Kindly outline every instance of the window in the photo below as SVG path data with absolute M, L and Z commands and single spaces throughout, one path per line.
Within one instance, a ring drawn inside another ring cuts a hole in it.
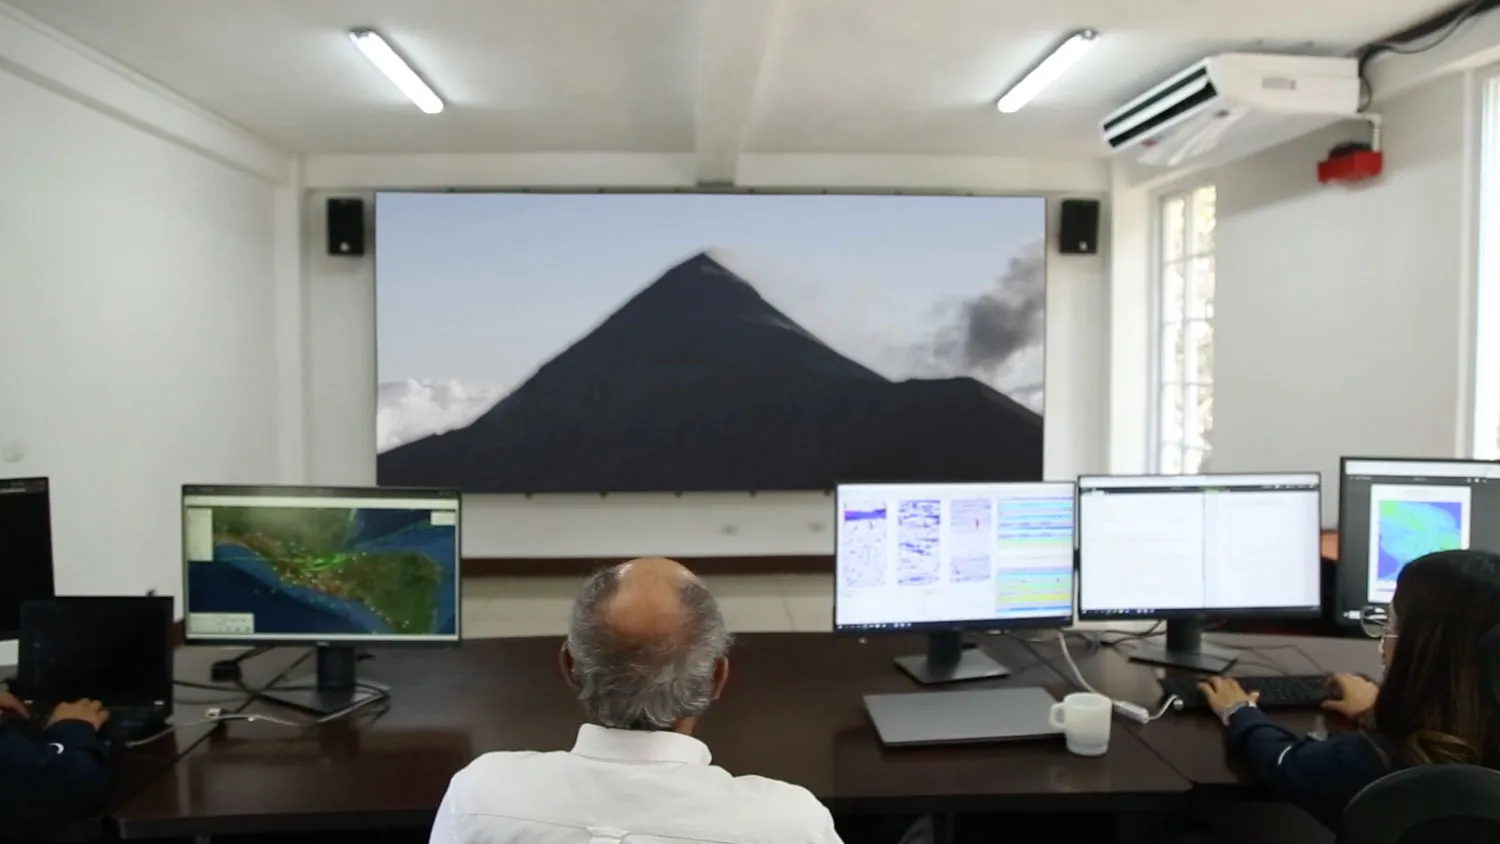
M 1476 280 L 1475 331 L 1473 452 L 1475 457 L 1488 460 L 1500 459 L 1500 335 L 1500 268 L 1500 67 L 1481 78 L 1479 89 L 1481 98 L 1478 208 L 1475 243 L 1477 257 Z
M 1215 286 L 1214 242 L 1216 211 L 1216 188 L 1208 186 L 1163 197 L 1160 207 L 1160 275 L 1158 281 L 1158 307 L 1156 463 L 1158 471 L 1167 475 L 1206 471 L 1211 447 L 1213 396 L 1213 305 Z

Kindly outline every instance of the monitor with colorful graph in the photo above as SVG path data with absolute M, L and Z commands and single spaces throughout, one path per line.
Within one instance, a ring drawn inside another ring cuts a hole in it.
M 1491 514 L 1500 513 L 1500 464 L 1486 461 L 1376 458 L 1346 458 L 1342 461 L 1339 533 L 1339 619 L 1346 623 L 1357 623 L 1362 606 L 1389 604 L 1401 569 L 1414 558 L 1436 551 L 1471 548 L 1500 549 L 1500 524 Z
M 1075 485 L 1067 482 L 1024 482 L 1016 483 L 840 484 L 837 489 L 834 629 L 846 631 L 901 630 L 918 631 L 1047 627 L 1071 623 L 1073 608 L 1074 523 Z

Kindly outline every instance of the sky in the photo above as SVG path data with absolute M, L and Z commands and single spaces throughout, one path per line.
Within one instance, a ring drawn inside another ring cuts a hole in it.
M 766 300 L 839 352 L 892 379 L 961 373 L 935 371 L 923 352 L 958 321 L 963 304 L 994 290 L 1012 260 L 1044 239 L 1044 199 L 1015 197 L 791 196 L 672 194 L 454 194 L 383 193 L 378 196 L 376 225 L 378 376 L 382 384 L 405 381 L 455 381 L 512 390 L 541 365 L 583 336 L 633 295 L 683 259 L 708 249 L 755 287 Z

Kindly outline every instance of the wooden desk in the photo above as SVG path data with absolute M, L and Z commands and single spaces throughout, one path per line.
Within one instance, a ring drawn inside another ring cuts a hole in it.
M 392 701 L 383 716 L 302 731 L 263 723 L 226 725 L 114 813 L 122 839 L 421 826 L 429 823 L 453 772 L 479 753 L 498 750 L 569 749 L 579 726 L 579 709 L 557 671 L 558 639 L 472 640 L 456 650 L 388 650 L 363 665 L 363 677 L 393 685 Z M 922 650 L 923 641 L 913 637 L 860 640 L 823 634 L 747 634 L 734 647 L 730 685 L 698 731 L 719 763 L 734 774 L 758 774 L 804 785 L 836 812 L 967 811 L 1166 811 L 1185 806 L 1189 783 L 1118 721 L 1108 755 L 1094 760 L 1072 756 L 1058 740 L 997 745 L 887 750 L 880 746 L 862 708 L 863 694 L 916 690 L 891 664 L 896 655 Z M 1016 640 L 990 637 L 985 647 L 1015 672 L 995 685 L 1047 685 L 1058 695 L 1070 690 L 1053 668 Z M 249 682 L 281 670 L 291 656 L 277 653 L 246 664 Z M 257 704 L 254 710 L 293 719 L 299 715 Z
M 1170 712 L 1164 717 L 1145 726 L 1117 719 L 1116 724 L 1139 738 L 1193 784 L 1196 791 L 1204 788 L 1250 791 L 1255 787 L 1246 768 L 1226 755 L 1222 740 L 1223 727 L 1209 712 L 1195 711 Z M 1379 676 L 1380 666 L 1376 644 L 1370 640 L 1209 634 L 1206 641 L 1243 650 L 1242 659 L 1229 673 L 1240 676 L 1350 672 Z M 1129 643 L 1116 648 L 1090 649 L 1082 643 L 1073 643 L 1069 649 L 1086 681 L 1113 698 L 1137 702 L 1155 711 L 1163 696 L 1156 679 L 1164 670 L 1128 661 Z M 1271 711 L 1275 720 L 1294 732 L 1336 731 L 1353 727 L 1343 719 L 1314 710 Z M 1038 653 L 1062 666 L 1060 650 L 1055 643 L 1035 645 Z

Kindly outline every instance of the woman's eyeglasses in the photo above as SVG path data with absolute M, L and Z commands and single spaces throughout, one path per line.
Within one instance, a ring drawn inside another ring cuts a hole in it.
M 1367 605 L 1360 610 L 1360 626 L 1365 635 L 1373 639 L 1383 639 L 1389 635 L 1389 610 L 1387 606 L 1381 605 Z

